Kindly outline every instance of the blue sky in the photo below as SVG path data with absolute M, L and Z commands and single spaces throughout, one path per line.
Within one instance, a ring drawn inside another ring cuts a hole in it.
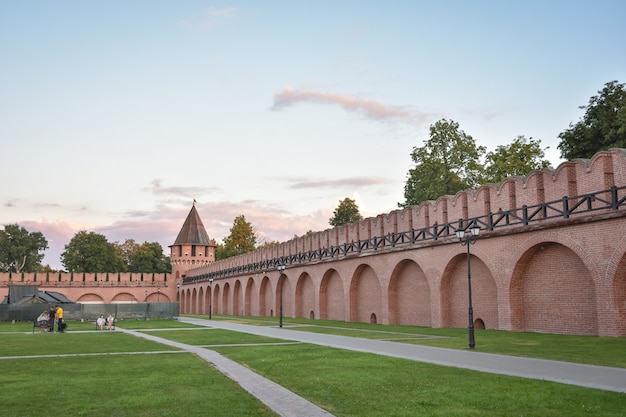
M 324 230 L 340 199 L 354 198 L 365 218 L 395 210 L 402 197 L 412 149 L 428 138 L 428 127 L 441 118 L 451 119 L 490 151 L 520 135 L 540 139 L 552 164 L 559 165 L 558 134 L 583 115 L 581 107 L 609 81 L 626 82 L 626 1 L 325 1 L 307 2 L 273 1 L 91 1 L 0 1 L 0 134 L 3 158 L 0 167 L 0 224 L 16 223 L 45 235 L 50 245 L 43 262 L 60 268 L 59 254 L 77 231 L 86 230 L 104 234 L 111 241 L 158 241 L 165 248 L 172 244 L 194 200 L 210 236 L 218 240 L 226 237 L 235 217 L 243 213 L 256 229 L 260 240 L 283 241 L 311 230 Z

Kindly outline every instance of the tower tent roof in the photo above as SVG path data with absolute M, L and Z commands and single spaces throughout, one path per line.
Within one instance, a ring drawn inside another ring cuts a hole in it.
M 195 245 L 212 246 L 210 239 L 206 231 L 194 204 L 191 209 L 173 245 L 170 246 L 181 245 Z

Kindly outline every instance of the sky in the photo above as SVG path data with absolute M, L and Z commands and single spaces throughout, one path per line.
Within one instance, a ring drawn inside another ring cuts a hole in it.
M 257 232 L 257 241 L 285 241 L 309 231 L 324 231 L 341 199 L 352 198 L 365 218 L 391 212 L 402 202 L 413 148 L 422 146 L 429 136 L 429 126 L 446 117 L 490 152 L 522 135 L 540 140 L 553 167 L 561 163 L 558 135 L 583 116 L 582 107 L 610 81 L 626 82 L 626 0 L 426 1 L 204 1 L 115 0 L 105 1 L 4 1 L 0 3 L 0 225 L 17 223 L 31 232 L 41 231 L 49 242 L 43 263 L 61 269 L 60 255 L 75 233 L 84 230 L 105 235 L 110 242 L 160 242 L 167 254 L 194 202 L 210 237 L 220 242 L 229 235 L 234 219 L 242 214 Z

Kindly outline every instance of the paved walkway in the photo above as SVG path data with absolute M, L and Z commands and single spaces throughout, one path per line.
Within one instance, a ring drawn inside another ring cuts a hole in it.
M 597 389 L 626 393 L 626 369 L 587 365 L 564 362 L 484 353 L 476 351 L 447 349 L 385 341 L 312 333 L 285 328 L 249 325 L 184 317 L 179 317 L 179 321 L 213 328 L 217 328 L 306 343 L 364 352 L 486 372 L 534 379 L 545 380 Z M 212 350 L 176 342 L 145 333 L 117 328 L 121 331 L 194 353 L 214 365 L 216 369 L 237 382 L 247 391 L 265 404 L 280 416 L 287 417 L 333 417 L 333 415 L 294 393 Z

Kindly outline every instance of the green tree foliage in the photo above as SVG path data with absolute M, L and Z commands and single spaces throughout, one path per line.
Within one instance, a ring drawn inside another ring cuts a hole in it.
M 626 148 L 626 92 L 625 85 L 615 81 L 607 82 L 598 95 L 591 97 L 587 106 L 579 107 L 585 110 L 585 114 L 577 124 L 570 124 L 568 129 L 558 135 L 561 140 L 558 146 L 561 152 L 561 157 L 569 160 L 577 158 L 589 158 L 599 151 L 615 148 Z
M 44 256 L 41 252 L 48 248 L 48 243 L 41 232 L 28 232 L 25 228 L 21 227 L 17 224 L 4 225 L 4 229 L 0 233 L 0 271 L 5 272 L 35 272 L 43 268 L 41 262 Z
M 115 272 L 124 271 L 124 261 L 115 244 L 109 242 L 104 235 L 99 234 L 92 232 L 80 231 L 70 240 L 69 244 L 65 245 L 65 249 L 61 256 L 62 263 L 67 270 L 71 272 Z
M 278 241 L 264 241 L 263 243 L 257 246 L 257 249 L 262 249 L 275 246 L 280 244 L 280 242 Z
M 415 147 L 411 154 L 412 161 L 417 165 L 408 172 L 404 193 L 405 202 L 397 204 L 401 207 L 418 204 L 424 201 L 433 200 L 444 195 L 452 195 L 464 189 L 476 188 L 482 180 L 483 170 L 480 160 L 486 150 L 484 146 L 477 146 L 473 138 L 458 128 L 459 124 L 451 120 L 443 119 L 430 126 L 430 137 L 423 147 Z
M 125 267 L 124 271 L 133 272 L 162 273 L 171 272 L 171 264 L 169 258 L 163 254 L 163 247 L 157 242 L 145 242 L 140 245 L 136 243 L 133 239 L 128 239 L 122 243 L 114 243 L 116 249 L 123 260 Z
M 216 260 L 219 260 L 238 255 L 249 252 L 254 251 L 256 246 L 256 236 L 251 223 L 247 222 L 244 215 L 240 215 L 235 218 L 233 226 L 230 230 L 230 235 L 224 239 L 224 246 L 218 245 L 216 248 Z
M 334 210 L 333 217 L 329 219 L 329 224 L 332 226 L 340 226 L 363 220 L 363 218 L 359 211 L 358 205 L 356 204 L 355 200 L 348 198 L 343 199 L 345 200 L 340 200 L 338 207 Z
M 485 161 L 484 183 L 497 183 L 508 177 L 515 176 L 522 176 L 526 175 L 532 171 L 538 169 L 550 167 L 550 162 L 544 159 L 545 155 L 541 145 L 541 141 L 532 138 L 528 139 L 523 136 L 518 136 L 511 144 L 498 146 L 495 151 L 487 153 Z

